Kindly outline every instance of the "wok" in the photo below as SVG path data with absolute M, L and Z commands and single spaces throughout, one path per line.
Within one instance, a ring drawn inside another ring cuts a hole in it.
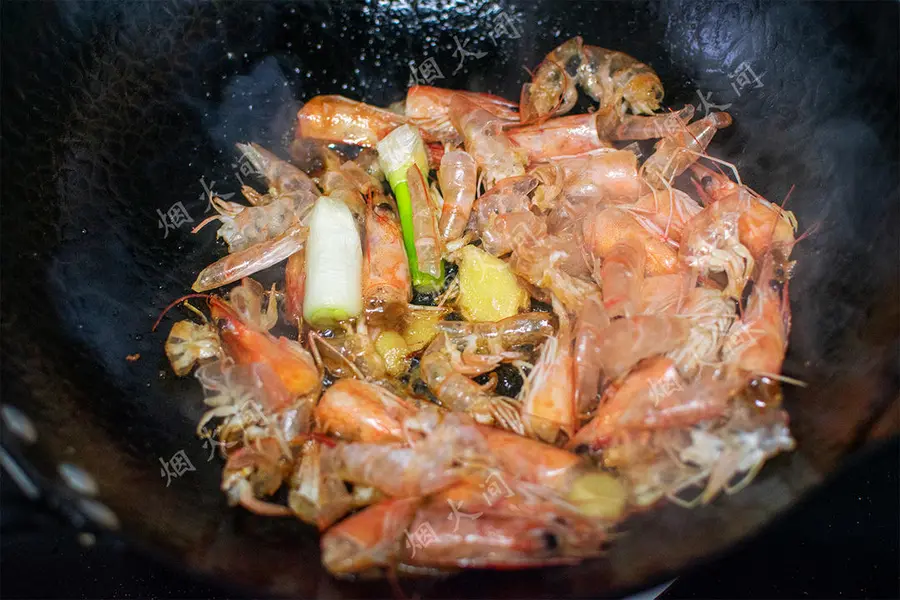
M 897 4 L 670 2 L 405 3 L 184 3 L 65 2 L 3 3 L 2 220 L 2 403 L 17 407 L 33 427 L 36 438 L 5 408 L 4 460 L 25 487 L 31 481 L 47 501 L 77 520 L 104 527 L 182 567 L 257 594 L 330 597 L 387 596 L 391 591 L 385 582 L 337 582 L 319 567 L 317 537 L 310 528 L 291 520 L 268 520 L 228 507 L 218 489 L 221 462 L 193 434 L 203 404 L 196 381 L 171 376 L 162 349 L 168 326 L 149 332 L 162 307 L 187 291 L 197 271 L 222 253 L 211 228 L 195 236 L 170 208 L 179 202 L 194 224 L 206 216 L 205 185 L 221 193 L 238 192 L 240 167 L 233 143 L 252 139 L 285 155 L 298 105 L 315 94 L 338 93 L 383 106 L 402 98 L 412 72 L 439 85 L 517 97 L 520 85 L 545 53 L 572 35 L 632 54 L 655 67 L 666 87 L 666 106 L 728 104 L 736 124 L 718 135 L 710 152 L 735 162 L 744 180 L 775 202 L 787 196 L 804 230 L 814 230 L 794 251 L 799 265 L 790 287 L 794 323 L 784 372 L 810 385 L 785 391 L 798 451 L 772 460 L 746 491 L 691 511 L 669 505 L 633 520 L 607 556 L 576 567 L 512 573 L 477 572 L 403 584 L 427 597 L 573 597 L 607 595 L 653 583 L 734 543 L 773 519 L 879 438 L 896 435 L 898 331 L 897 64 Z M 181 451 L 193 468 L 168 479 L 162 465 Z M 498 25 L 508 16 L 515 30 Z

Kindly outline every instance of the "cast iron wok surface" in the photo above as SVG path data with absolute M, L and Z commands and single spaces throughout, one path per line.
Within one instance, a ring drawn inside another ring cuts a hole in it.
M 331 597 L 386 596 L 392 592 L 385 582 L 337 582 L 319 567 L 317 538 L 312 529 L 291 520 L 266 520 L 227 507 L 218 489 L 220 464 L 192 433 L 202 409 L 199 385 L 170 375 L 162 350 L 171 319 L 154 335 L 148 330 L 162 307 L 187 291 L 197 271 L 222 253 L 211 229 L 190 236 L 191 223 L 166 232 L 157 215 L 180 201 L 195 223 L 207 215 L 202 180 L 220 193 L 239 191 L 234 142 L 252 140 L 284 152 L 298 104 L 317 93 L 337 93 L 383 105 L 402 98 L 413 66 L 432 57 L 444 77 L 434 84 L 517 96 L 525 71 L 556 45 L 576 33 L 595 44 L 626 51 L 655 67 L 666 86 L 666 105 L 699 104 L 698 90 L 716 104 L 729 104 L 736 123 L 716 140 L 711 152 L 735 160 L 743 178 L 769 199 L 780 202 L 794 185 L 789 203 L 804 229 L 817 228 L 794 252 L 800 266 L 791 285 L 794 324 L 785 372 L 810 384 L 785 395 L 800 450 L 772 461 L 748 490 L 692 512 L 671 506 L 633 520 L 607 557 L 575 567 L 516 573 L 472 573 L 404 585 L 428 597 L 576 597 L 605 595 L 651 583 L 746 536 L 792 504 L 876 436 L 897 434 L 885 416 L 897 394 L 897 156 L 897 4 L 595 3 L 368 4 L 23 2 L 3 4 L 2 221 L 2 402 L 16 405 L 34 421 L 39 442 L 26 448 L 4 432 L 4 445 L 59 506 L 79 516 L 81 496 L 57 484 L 56 465 L 66 461 L 89 471 L 99 484 L 97 499 L 111 509 L 125 538 L 180 565 L 228 584 L 266 594 Z M 159 464 L 182 450 L 195 468 L 167 483 Z M 746 60 L 763 84 L 734 93 L 730 76 Z M 520 36 L 491 39 L 488 35 L 501 12 L 515 20 Z M 476 52 L 457 73 L 454 36 Z

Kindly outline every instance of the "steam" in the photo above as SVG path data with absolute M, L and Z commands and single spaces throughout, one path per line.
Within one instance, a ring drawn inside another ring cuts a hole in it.
M 204 111 L 203 123 L 218 150 L 227 154 L 235 153 L 234 143 L 253 141 L 267 148 L 278 149 L 286 146 L 292 133 L 295 116 L 301 105 L 296 98 L 287 78 L 275 57 L 269 56 L 260 61 L 247 75 L 235 75 L 225 86 L 218 104 L 214 104 Z

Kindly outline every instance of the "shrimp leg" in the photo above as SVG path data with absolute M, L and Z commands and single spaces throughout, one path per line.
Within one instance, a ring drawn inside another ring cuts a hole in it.
M 441 333 L 434 339 L 422 357 L 420 367 L 423 379 L 442 405 L 453 411 L 468 413 L 479 422 L 496 425 L 520 433 L 524 433 L 517 402 L 511 398 L 488 394 L 475 382 L 455 370 L 448 355 L 446 334 Z

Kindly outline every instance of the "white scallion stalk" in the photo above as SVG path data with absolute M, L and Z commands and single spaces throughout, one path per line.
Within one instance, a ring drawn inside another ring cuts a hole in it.
M 323 195 L 317 199 L 309 219 L 309 232 L 306 250 L 306 282 L 303 311 L 304 317 L 312 326 L 328 326 L 340 321 L 360 316 L 362 309 L 362 250 L 359 232 L 350 209 L 344 203 Z
M 427 195 L 428 157 L 424 143 L 417 129 L 406 124 L 395 129 L 377 144 L 380 165 L 394 194 L 397 204 L 404 244 L 408 259 L 413 287 L 418 290 L 430 292 L 440 289 L 443 279 L 443 264 L 438 256 L 437 273 L 428 273 L 420 269 L 416 245 L 416 241 L 428 236 L 429 231 L 416 231 L 414 214 L 407 175 L 411 166 L 416 165 L 421 176 L 423 186 Z M 425 219 L 426 215 L 418 214 L 416 218 Z
M 428 158 L 424 143 L 416 128 L 409 125 L 404 125 L 395 129 L 382 139 L 377 145 L 380 166 L 392 188 L 405 181 L 408 168 L 414 163 L 418 165 L 422 173 L 428 175 Z

